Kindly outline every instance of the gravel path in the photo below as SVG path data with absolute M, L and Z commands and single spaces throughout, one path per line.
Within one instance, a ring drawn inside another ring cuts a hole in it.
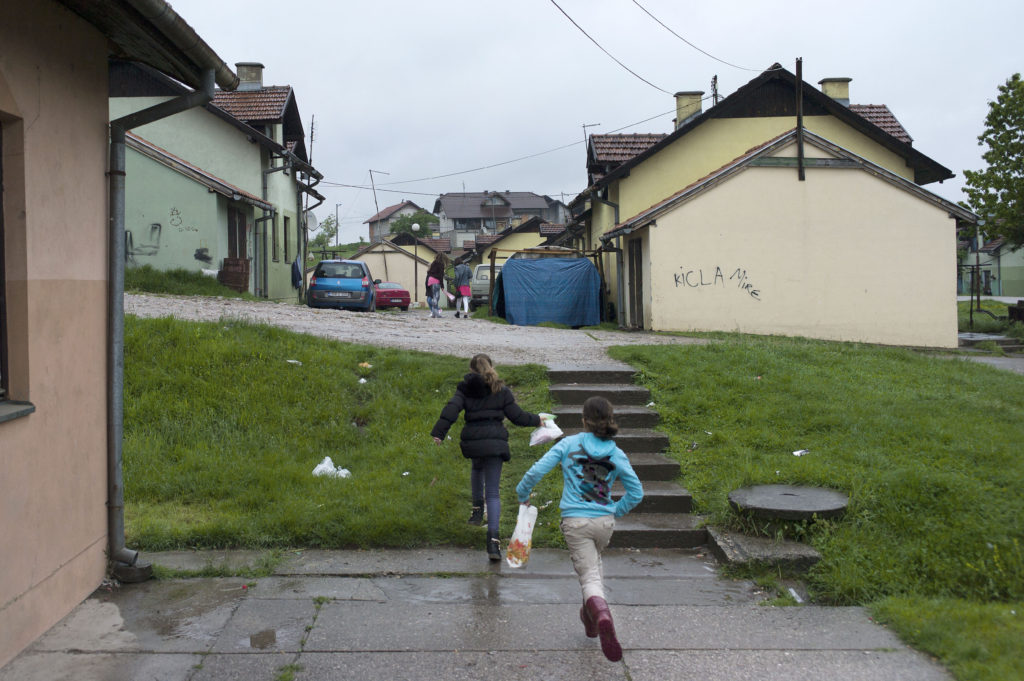
M 421 350 L 467 358 L 478 352 L 486 352 L 499 364 L 539 363 L 552 368 L 595 367 L 624 367 L 628 366 L 608 357 L 606 348 L 614 345 L 701 344 L 706 340 L 639 332 L 557 329 L 496 324 L 483 320 L 455 318 L 452 311 L 446 311 L 443 318 L 431 319 L 427 310 L 392 311 L 369 313 L 310 308 L 290 303 L 256 302 L 225 298 L 139 294 L 124 294 L 125 313 L 147 318 L 170 316 L 183 320 L 216 321 L 225 318 L 246 320 L 341 341 L 391 347 Z

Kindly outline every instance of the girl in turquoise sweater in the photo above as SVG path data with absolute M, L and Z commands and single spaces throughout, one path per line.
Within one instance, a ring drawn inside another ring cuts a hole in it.
M 624 516 L 644 498 L 642 486 L 627 457 L 611 438 L 618 432 L 611 403 L 603 397 L 591 396 L 583 405 L 584 432 L 562 439 L 526 472 L 515 489 L 520 503 L 527 504 L 533 487 L 549 472 L 560 464 L 563 472 L 563 491 L 560 504 L 562 518 L 560 525 L 581 585 L 584 604 L 579 613 L 588 637 L 600 637 L 602 651 L 610 661 L 619 661 L 622 655 L 608 604 L 605 600 L 602 579 L 601 551 L 608 546 L 614 529 L 615 518 Z M 624 485 L 625 495 L 617 501 L 612 499 L 611 488 L 616 479 Z

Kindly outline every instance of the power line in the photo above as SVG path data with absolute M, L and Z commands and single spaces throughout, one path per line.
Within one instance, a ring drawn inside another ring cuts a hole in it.
M 672 93 L 650 82 L 625 65 L 625 64 L 615 57 L 602 46 L 592 37 L 563 9 L 558 4 L 555 0 L 550 0 L 555 7 L 581 32 L 603 52 L 624 69 L 643 82 L 655 89 L 663 93 L 671 95 Z
M 721 63 L 741 70 L 761 72 L 765 69 L 750 68 L 737 65 L 724 60 L 704 50 L 677 33 L 654 15 L 636 0 L 631 1 L 652 19 L 676 37 L 692 48 L 713 59 Z M 767 69 L 770 71 L 775 69 Z

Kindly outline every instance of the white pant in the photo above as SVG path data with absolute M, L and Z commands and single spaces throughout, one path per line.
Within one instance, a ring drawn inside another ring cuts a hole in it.
M 579 578 L 584 602 L 595 595 L 604 599 L 601 552 L 608 546 L 615 526 L 615 520 L 613 514 L 593 518 L 581 517 L 563 517 L 560 526 L 570 553 L 574 568 Z

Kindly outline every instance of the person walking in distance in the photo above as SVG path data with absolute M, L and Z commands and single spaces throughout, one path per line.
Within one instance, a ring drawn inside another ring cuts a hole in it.
M 439 303 L 447 262 L 446 256 L 442 253 L 438 253 L 429 266 L 426 277 L 426 287 L 428 299 L 428 304 L 431 311 L 431 317 L 435 318 L 443 316 L 440 311 Z
M 571 560 L 580 582 L 583 599 L 580 615 L 587 637 L 600 637 L 601 650 L 609 661 L 619 661 L 622 657 L 622 649 L 618 641 L 610 609 L 605 599 L 601 554 L 610 542 L 616 518 L 624 516 L 643 500 L 643 488 L 626 455 L 612 439 L 618 432 L 611 403 L 603 397 L 593 396 L 585 401 L 582 412 L 584 431 L 560 440 L 526 472 L 516 488 L 519 503 L 528 504 L 531 492 L 537 483 L 556 466 L 561 465 L 563 476 L 563 491 L 560 502 L 561 516 L 560 526 L 569 550 Z M 618 501 L 612 500 L 611 489 L 616 479 L 622 483 L 626 493 Z
M 471 476 L 472 512 L 468 523 L 478 525 L 483 523 L 486 503 L 487 541 L 487 555 L 493 561 L 501 560 L 499 536 L 500 503 L 499 484 L 503 463 L 511 459 L 507 430 L 503 423 L 506 418 L 516 425 L 537 427 L 541 422 L 541 416 L 521 409 L 511 391 L 499 377 L 489 356 L 485 354 L 476 354 L 470 361 L 470 370 L 458 384 L 454 394 L 445 406 L 431 432 L 436 445 L 440 445 L 451 427 L 463 411 L 466 420 L 461 432 L 460 443 L 462 454 L 472 462 Z
M 472 271 L 468 265 L 464 263 L 459 263 L 454 270 L 454 286 L 458 296 L 455 317 L 459 317 L 461 313 L 465 318 L 469 318 L 471 294 L 471 285 Z

